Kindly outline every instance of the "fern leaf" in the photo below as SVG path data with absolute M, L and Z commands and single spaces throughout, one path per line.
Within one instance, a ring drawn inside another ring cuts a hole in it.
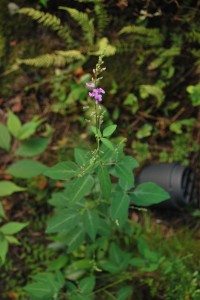
M 104 3 L 102 3 L 102 0 L 98 0 L 95 5 L 94 8 L 97 18 L 97 31 L 100 36 L 104 31 L 106 27 L 107 27 L 110 20 L 110 19 L 106 11 Z
M 136 33 L 136 34 L 148 36 L 155 37 L 155 35 L 159 34 L 159 30 L 157 29 L 148 28 L 141 26 L 130 25 L 123 27 L 120 31 L 119 33 L 120 35 L 125 33 L 129 34 L 132 33 Z
M 190 43 L 195 43 L 200 44 L 200 32 L 194 31 L 194 30 L 186 34 L 187 41 L 192 42 Z
M 42 12 L 38 10 L 36 10 L 32 8 L 23 8 L 18 10 L 18 13 L 26 15 L 30 17 L 34 20 L 46 27 L 49 28 L 54 31 L 65 41 L 71 44 L 72 42 L 72 40 L 68 26 L 62 26 L 61 21 L 60 19 L 55 16 L 51 14 Z
M 77 10 L 72 8 L 64 7 L 61 6 L 60 9 L 65 10 L 69 13 L 72 18 L 77 21 L 77 22 L 81 27 L 83 31 L 84 35 L 86 41 L 91 45 L 94 43 L 94 39 L 95 31 L 93 23 L 94 20 L 92 19 L 89 20 L 88 16 L 86 13 L 80 12 Z
M 38 57 L 26 59 L 22 59 L 18 60 L 18 65 L 23 64 L 36 67 L 48 67 L 52 66 L 61 67 L 65 65 L 67 63 L 71 63 L 76 60 L 83 60 L 84 58 L 84 56 L 77 50 L 71 50 L 67 51 L 55 51 L 54 53 L 50 54 L 46 54 L 38 56 Z
M 133 41 L 117 40 L 114 44 L 115 49 L 116 47 L 116 52 L 120 54 L 131 52 L 133 52 L 135 49 L 135 42 Z
M 103 38 L 98 41 L 97 46 L 98 50 L 94 52 L 89 53 L 92 55 L 98 56 L 102 55 L 103 52 L 104 54 L 104 56 L 111 56 L 115 54 L 116 52 L 116 48 L 114 46 L 110 45 L 108 40 L 107 38 Z

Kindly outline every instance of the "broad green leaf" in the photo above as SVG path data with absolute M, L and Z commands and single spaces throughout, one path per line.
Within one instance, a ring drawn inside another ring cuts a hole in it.
M 114 150 L 114 147 L 112 143 L 106 138 L 101 138 L 102 143 L 108 148 L 111 150 Z
M 154 183 L 150 182 L 145 182 L 147 183 L 143 183 L 137 186 L 133 193 L 131 195 L 131 202 L 136 205 L 141 206 L 148 206 L 159 203 L 170 198 L 169 194 L 162 188 Z
M 35 282 L 26 286 L 25 286 L 24 290 L 33 298 L 30 299 L 44 300 L 48 300 L 53 299 L 56 294 L 57 294 L 64 284 L 64 280 L 65 279 L 61 280 L 58 278 L 58 271 L 56 274 L 50 273 L 41 273 L 34 276 L 33 277 L 33 278 Z
M 122 226 L 127 221 L 128 217 L 128 212 L 130 201 L 130 200 L 129 196 L 121 192 L 118 192 L 118 191 L 114 193 L 112 198 L 111 200 L 110 215 L 113 220 L 116 221 L 119 226 Z
M 105 261 L 102 262 L 101 267 L 105 270 L 109 272 L 114 274 L 123 271 L 121 270 L 126 270 L 131 260 L 131 254 L 127 252 L 125 252 L 121 249 L 120 249 L 118 245 L 114 243 L 112 243 L 109 250 L 109 260 Z
M 92 300 L 95 298 L 93 296 L 82 294 L 78 294 L 79 291 L 77 289 L 77 293 L 76 291 L 75 295 L 70 296 L 70 300 Z
M 20 244 L 20 243 L 15 237 L 11 236 L 7 235 L 9 236 L 5 236 L 5 237 L 9 244 L 21 245 Z
M 62 192 L 58 192 L 53 194 L 51 198 L 48 202 L 52 205 L 60 208 L 61 207 L 63 208 L 68 206 L 69 202 L 70 199 L 68 194 L 63 191 Z
M 22 125 L 20 119 L 11 111 L 9 111 L 7 123 L 7 126 L 12 135 L 17 138 L 18 136 Z
M 81 280 L 80 280 L 79 284 L 79 288 L 81 293 L 91 293 L 93 290 L 95 286 L 95 276 L 91 275 L 91 276 L 84 278 Z
M 135 267 L 144 267 L 146 263 L 146 260 L 143 258 L 139 257 L 135 257 L 130 260 L 130 265 L 134 266 Z
M 85 175 L 85 176 L 75 179 L 71 188 L 70 195 L 70 203 L 77 202 L 80 200 L 90 192 L 94 184 L 94 181 L 91 175 Z
M 134 179 L 133 168 L 134 170 L 137 166 L 138 168 L 138 163 L 133 157 L 129 156 L 126 156 L 124 157 L 118 161 L 113 171 L 113 175 L 119 177 L 119 183 L 121 187 L 125 190 L 127 190 L 133 187 L 134 185 Z
M 111 125 L 107 127 L 103 130 L 103 137 L 108 137 L 112 135 L 116 129 L 117 127 L 117 125 Z
M 95 240 L 98 229 L 99 223 L 99 218 L 98 214 L 95 210 L 90 208 L 91 209 L 86 209 L 83 216 L 83 222 L 85 230 L 85 231 L 89 236 L 92 240 L 93 241 Z
M 38 283 L 33 283 L 28 285 L 24 287 L 24 289 L 29 295 L 33 297 L 33 298 L 30 299 L 43 300 L 53 299 L 54 291 L 53 291 L 51 286 L 48 285 L 48 282 L 36 282 Z
M 38 127 L 41 123 L 43 121 L 39 120 L 37 121 L 32 121 L 27 123 L 23 125 L 22 126 L 17 136 L 17 137 L 19 140 L 23 140 L 30 137 L 31 135 L 35 133 Z
M 193 106 L 196 107 L 194 106 L 199 106 L 200 104 L 200 83 L 196 84 L 198 85 L 191 85 L 186 88 L 188 89 L 186 89 L 189 94 L 189 96 L 191 100 Z
M 44 152 L 48 145 L 49 139 L 47 138 L 39 138 L 33 137 L 28 140 L 23 142 L 19 147 L 16 152 L 16 155 L 21 156 L 25 156 L 29 157 L 36 156 Z
M 138 110 L 139 108 L 138 99 L 134 94 L 130 93 L 129 93 L 123 103 L 128 106 L 130 107 L 132 114 L 135 114 Z
M 140 85 L 140 94 L 141 98 L 146 99 L 150 96 L 154 96 L 156 98 L 157 102 L 157 107 L 159 107 L 163 102 L 165 98 L 165 95 L 163 91 L 160 87 L 153 85 Z
M 74 162 L 68 161 L 64 162 L 61 162 L 52 167 L 47 169 L 44 173 L 44 175 L 53 179 L 62 180 L 64 180 L 69 179 L 78 175 L 79 169 L 77 165 Z
M 119 266 L 112 262 L 108 261 L 104 261 L 100 263 L 101 268 L 106 271 L 112 274 L 115 274 L 119 272 L 120 270 Z
M 133 287 L 131 286 L 123 286 L 117 293 L 116 298 L 117 296 L 116 300 L 125 300 L 129 299 L 129 298 L 131 295 L 133 291 Z
M 84 240 L 85 235 L 85 231 L 83 225 L 84 224 L 80 224 L 77 226 L 66 236 L 65 241 L 68 247 L 68 252 L 70 253 L 77 249 L 82 243 Z
M 0 226 L 0 231 L 5 235 L 11 235 L 16 233 L 20 231 L 29 224 L 27 223 L 11 222 L 6 224 L 1 227 Z
M 145 259 L 152 263 L 159 263 L 159 262 L 161 255 L 159 252 L 152 251 L 149 247 L 149 246 L 146 240 L 141 236 L 140 236 L 137 241 L 137 243 L 138 249 L 141 255 L 143 255 Z
M 49 261 L 48 262 L 48 270 L 50 271 L 54 271 L 59 270 L 66 266 L 69 260 L 67 256 L 66 258 L 66 255 L 62 255 L 58 256 L 56 259 Z
M 109 198 L 109 197 L 111 193 L 111 181 L 108 171 L 106 167 L 102 165 L 100 165 L 98 171 L 97 175 L 99 180 L 101 190 L 102 194 L 105 198 Z
M 76 226 L 78 221 L 79 221 L 80 217 L 79 213 L 75 210 L 69 209 L 64 209 L 56 214 L 56 215 L 49 220 L 47 229 L 47 233 L 52 233 L 64 231 L 68 231 L 72 229 Z
M 6 170 L 6 173 L 11 175 L 17 178 L 22 178 L 26 179 L 35 177 L 43 173 L 47 168 L 48 167 L 43 164 L 37 161 L 25 159 L 23 160 L 21 160 L 14 163 Z
M 2 204 L 0 201 L 0 219 L 1 217 L 5 219 L 7 218 Z
M 24 191 L 25 189 L 25 188 L 18 186 L 17 185 L 10 181 L 0 181 L 0 197 L 4 196 L 8 196 L 16 192 Z
M 154 127 L 150 124 L 145 123 L 137 132 L 136 135 L 138 139 L 142 139 L 151 135 L 153 128 Z
M 102 236 L 106 237 L 107 238 L 112 236 L 112 226 L 110 221 L 108 218 L 107 220 L 103 219 L 100 218 L 99 222 L 98 233 Z
M 101 131 L 97 128 L 93 126 L 91 126 L 92 131 L 95 135 L 96 136 L 102 137 Z
M 3 265 L 5 263 L 6 255 L 8 251 L 8 241 L 4 238 L 6 237 L 0 236 L 0 258 Z
M 80 166 L 82 166 L 87 163 L 88 159 L 87 161 L 87 157 L 88 151 L 82 149 L 76 148 L 74 152 L 74 155 L 76 163 Z
M 109 250 L 109 261 L 113 263 L 114 265 L 118 266 L 119 271 L 120 270 L 123 270 L 127 268 L 130 262 L 131 256 L 131 254 L 122 250 L 117 244 L 113 243 L 112 243 Z
M 11 137 L 9 132 L 6 126 L 1 123 L 0 124 L 0 148 L 5 149 L 3 150 L 9 151 L 10 147 Z

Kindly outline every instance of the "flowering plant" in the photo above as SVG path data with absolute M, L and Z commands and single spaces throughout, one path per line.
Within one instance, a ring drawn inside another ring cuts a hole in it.
M 135 258 L 131 251 L 134 240 L 134 225 L 128 217 L 130 205 L 148 206 L 162 201 L 168 198 L 168 194 L 153 183 L 144 183 L 134 188 L 134 177 L 133 170 L 138 167 L 137 161 L 131 156 L 124 155 L 124 145 L 122 141 L 115 145 L 110 139 L 118 127 L 114 124 L 103 128 L 103 109 L 101 105 L 105 91 L 99 86 L 101 73 L 106 69 L 102 67 L 104 56 L 100 56 L 96 67 L 93 71 L 93 77 L 92 82 L 86 84 L 89 89 L 89 103 L 95 107 L 92 116 L 96 125 L 92 127 L 97 143 L 95 150 L 75 149 L 74 154 L 75 161 L 63 161 L 48 169 L 43 173 L 53 180 L 63 180 L 63 190 L 53 193 L 49 203 L 55 207 L 55 215 L 49 220 L 47 232 L 53 234 L 54 246 L 61 254 L 58 259 L 62 260 L 60 271 L 55 273 L 49 272 L 41 274 L 35 277 L 36 283 L 29 284 L 26 288 L 30 295 L 35 296 L 39 299 L 67 299 L 61 296 L 65 295 L 69 300 L 77 300 L 105 299 L 112 294 L 112 287 L 117 285 L 117 291 L 113 293 L 117 295 L 118 299 L 125 299 L 132 294 L 132 285 L 127 285 L 121 289 L 121 285 L 132 280 L 132 268 L 136 265 Z M 49 287 L 46 293 L 39 288 L 44 277 Z M 152 261 L 146 262 L 146 258 L 139 262 L 149 271 Z M 145 241 L 140 240 L 144 247 L 149 248 Z

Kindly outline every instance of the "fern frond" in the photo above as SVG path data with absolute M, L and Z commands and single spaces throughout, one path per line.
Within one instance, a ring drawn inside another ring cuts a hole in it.
M 141 26 L 129 25 L 124 27 L 119 31 L 119 35 L 126 34 L 134 34 L 134 37 L 145 37 L 144 41 L 144 44 L 146 44 L 154 46 L 162 44 L 163 39 L 163 35 L 160 33 L 159 29 L 149 28 L 148 28 Z
M 188 33 L 186 33 L 186 38 L 188 42 L 200 44 L 200 32 L 194 31 L 194 30 Z
M 148 28 L 141 26 L 129 25 L 124 27 L 119 31 L 119 33 L 120 35 L 125 33 L 128 34 L 133 33 L 146 36 L 155 37 L 155 35 L 159 34 L 159 30 L 157 29 Z
M 71 50 L 67 51 L 55 51 L 55 52 L 51 54 L 47 54 L 41 55 L 37 57 L 28 59 L 19 59 L 18 62 L 19 65 L 23 64 L 36 67 L 48 67 L 52 66 L 61 67 L 67 64 L 67 63 L 71 63 L 76 60 L 83 60 L 84 58 L 84 56 L 77 50 Z
M 104 3 L 103 4 L 102 0 L 99 0 L 95 2 L 95 4 L 94 8 L 97 18 L 97 31 L 100 36 L 104 31 L 107 26 L 108 26 L 110 19 L 106 11 Z
M 30 17 L 34 20 L 46 27 L 49 28 L 57 33 L 62 39 L 68 43 L 72 44 L 72 40 L 68 26 L 64 26 L 61 24 L 61 20 L 54 15 L 47 13 L 42 12 L 38 10 L 32 9 L 34 8 L 23 8 L 18 10 L 18 13 L 26 15 Z
M 95 31 L 93 23 L 94 20 L 93 19 L 89 19 L 87 14 L 82 12 L 80 12 L 77 10 L 72 8 L 64 7 L 61 6 L 60 9 L 67 11 L 70 15 L 81 27 L 83 31 L 85 40 L 91 45 L 94 43 L 94 39 Z
M 131 52 L 133 52 L 135 49 L 135 42 L 133 41 L 117 40 L 114 44 L 115 49 L 116 47 L 116 52 L 120 54 Z
M 103 52 L 104 54 L 104 56 L 111 56 L 115 54 L 116 53 L 116 49 L 114 45 L 109 44 L 109 42 L 107 38 L 103 38 L 98 41 L 97 46 L 98 50 L 94 52 L 89 53 L 92 55 L 98 56 L 102 55 Z

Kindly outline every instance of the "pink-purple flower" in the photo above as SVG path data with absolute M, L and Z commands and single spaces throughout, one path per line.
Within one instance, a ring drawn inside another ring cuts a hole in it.
M 101 88 L 95 88 L 94 89 L 95 85 L 94 83 L 86 83 L 86 85 L 87 87 L 94 88 L 91 93 L 90 91 L 89 94 L 90 97 L 95 99 L 95 103 L 98 104 L 102 101 L 102 94 L 105 94 L 105 91 Z
M 86 83 L 86 86 L 90 88 L 94 88 L 95 86 L 95 84 L 93 83 Z

